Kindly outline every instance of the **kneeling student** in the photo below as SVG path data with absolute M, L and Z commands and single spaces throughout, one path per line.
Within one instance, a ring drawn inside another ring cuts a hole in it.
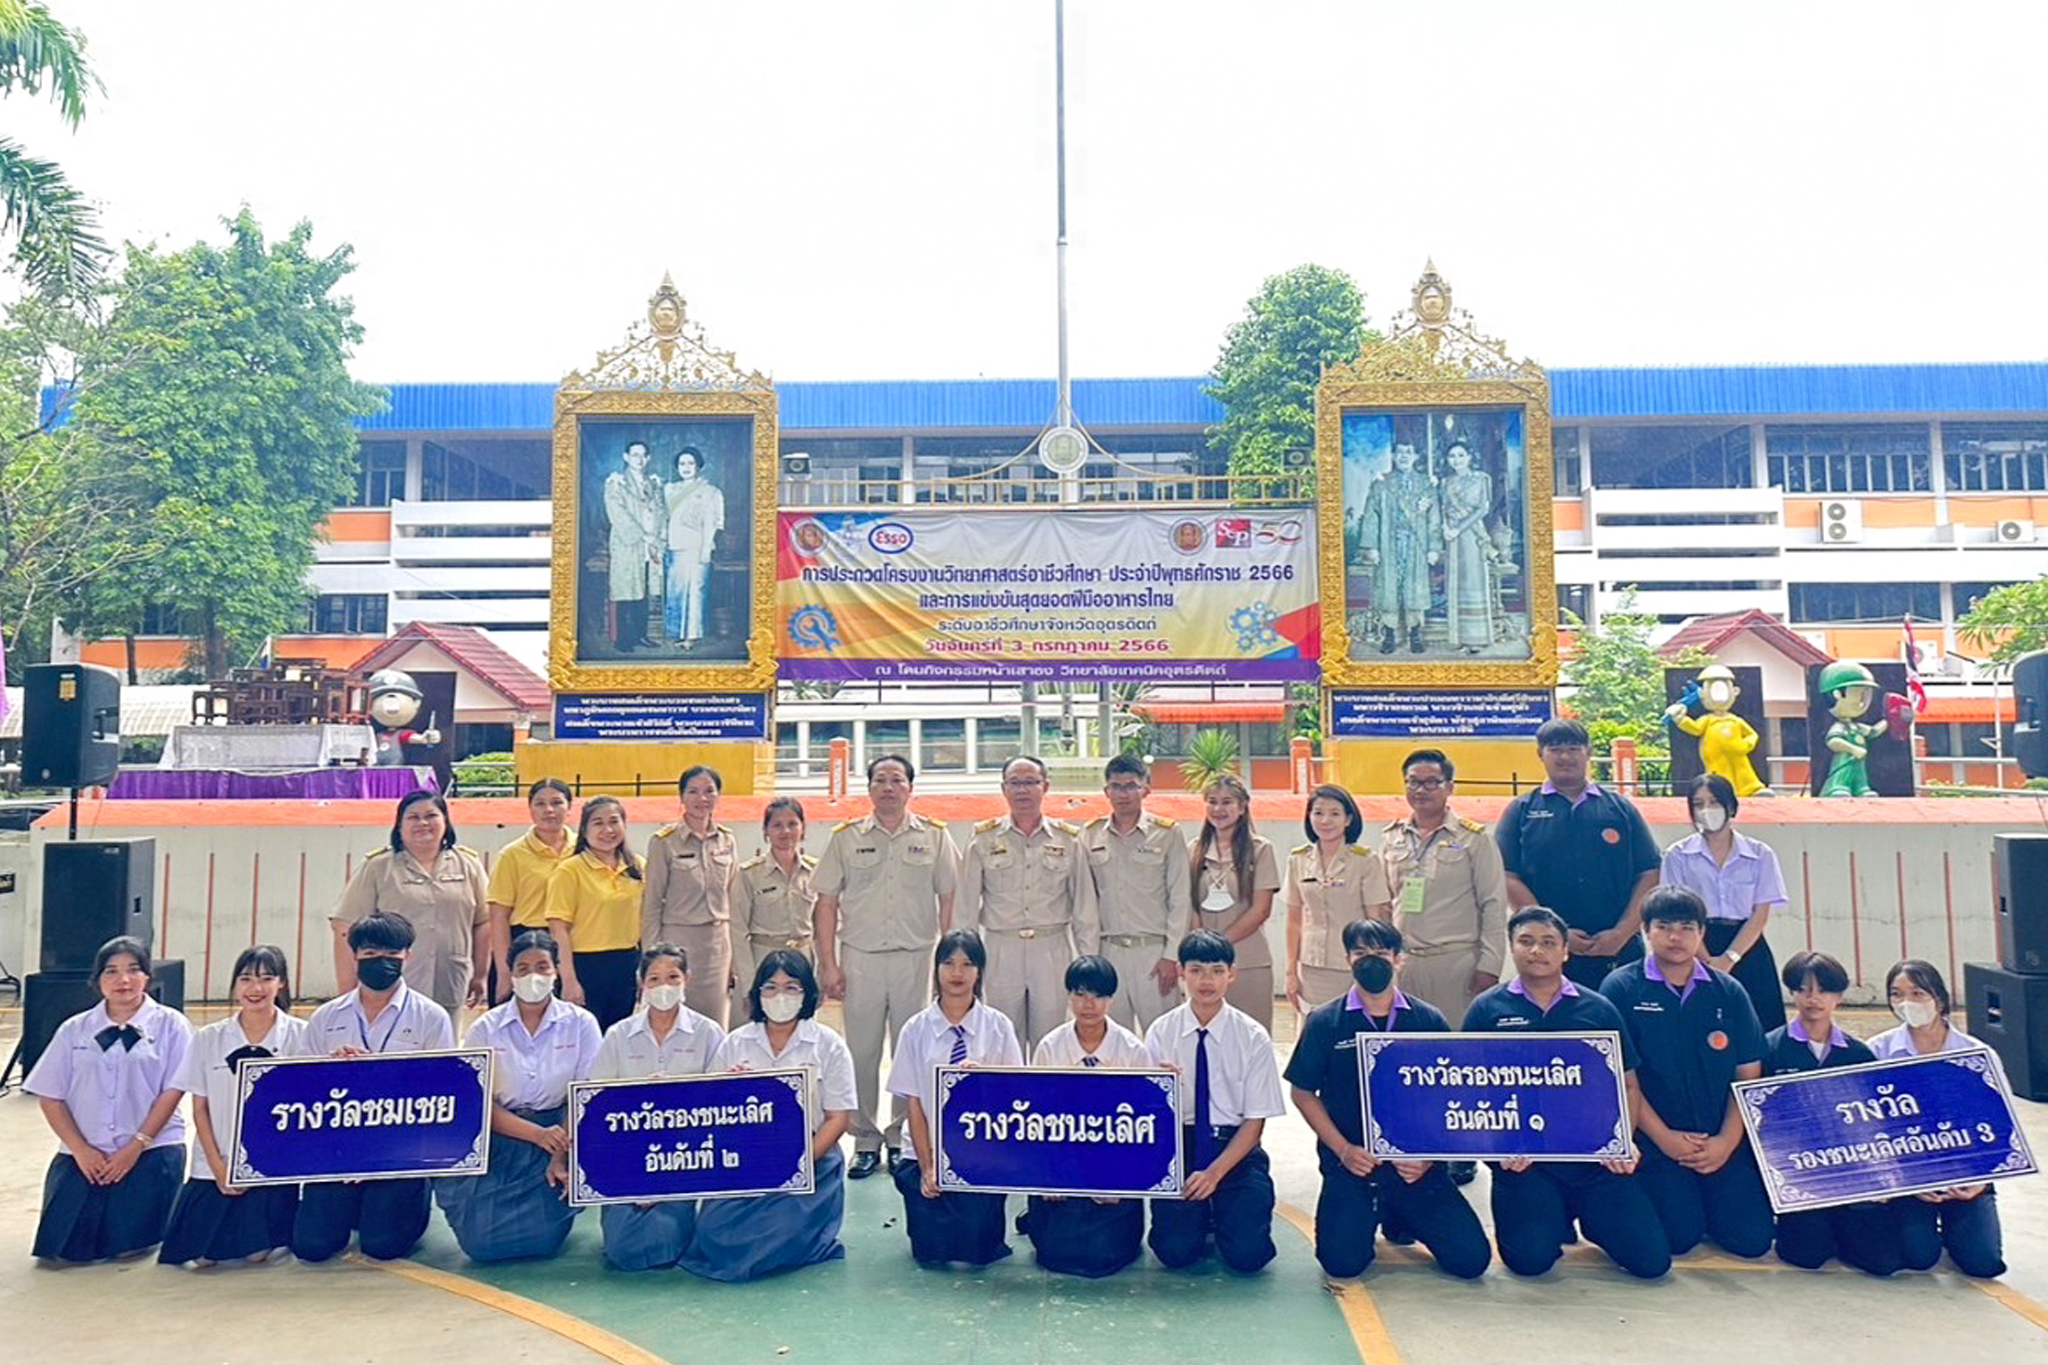
M 1637 1159 L 1590 1162 L 1538 1161 L 1520 1156 L 1494 1164 L 1491 1201 L 1496 1242 L 1503 1265 L 1516 1275 L 1533 1276 L 1549 1272 L 1572 1235 L 1573 1223 L 1624 1271 L 1640 1278 L 1659 1278 L 1670 1271 L 1671 1252 L 1655 1209 L 1636 1175 Z M 1617 1010 L 1606 998 L 1565 978 L 1568 927 L 1562 917 L 1546 907 L 1530 906 L 1512 915 L 1507 927 L 1515 978 L 1484 993 L 1467 1010 L 1462 1032 L 1519 1031 L 1546 1033 L 1614 1032 L 1620 1036 L 1630 1108 L 1639 1101 L 1634 1044 Z
M 1369 1033 L 1438 1033 L 1452 1031 L 1443 1016 L 1429 1003 L 1408 997 L 1395 985 L 1404 942 L 1398 928 L 1388 922 L 1357 920 L 1344 925 L 1342 939 L 1352 984 L 1346 993 L 1310 1011 L 1285 1073 L 1294 1104 L 1317 1135 L 1322 1184 L 1316 1210 L 1315 1253 L 1326 1274 L 1338 1279 L 1357 1277 L 1374 1261 L 1374 1235 L 1383 1220 L 1397 1219 L 1404 1232 L 1427 1246 L 1442 1271 L 1460 1278 L 1478 1278 L 1491 1262 L 1491 1248 L 1478 1218 L 1441 1163 L 1377 1161 L 1364 1148 L 1358 1061 L 1359 1037 Z
M 1183 1197 L 1153 1200 L 1149 1245 L 1161 1262 L 1174 1269 L 1192 1265 L 1204 1255 L 1213 1234 L 1218 1255 L 1228 1269 L 1245 1275 L 1259 1271 L 1277 1255 L 1270 1229 L 1276 1198 L 1267 1155 L 1259 1145 L 1265 1120 L 1286 1112 L 1268 1030 L 1224 998 L 1236 979 L 1234 945 L 1220 933 L 1199 929 L 1183 938 L 1176 951 L 1188 1000 L 1152 1023 L 1145 1038 L 1154 1063 L 1174 1067 L 1180 1075 L 1179 1102 L 1183 1125 Z
M 1096 1278 L 1116 1273 L 1133 1263 L 1140 1253 L 1144 1228 L 1143 1199 L 1032 1196 L 1018 1226 L 1031 1239 L 1038 1265 L 1045 1270 Z M 1075 959 L 1066 970 L 1065 981 L 1072 1017 L 1049 1033 L 1036 1047 L 1032 1060 L 1033 1067 L 1151 1068 L 1154 1064 L 1141 1039 L 1108 1015 L 1120 991 L 1116 967 L 1103 956 L 1088 955 Z

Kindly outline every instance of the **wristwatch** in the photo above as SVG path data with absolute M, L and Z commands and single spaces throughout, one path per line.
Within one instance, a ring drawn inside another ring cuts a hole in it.
M 1741 951 L 1731 948 L 1726 955 L 1730 958 L 1731 967 L 1738 964 L 1744 955 Z

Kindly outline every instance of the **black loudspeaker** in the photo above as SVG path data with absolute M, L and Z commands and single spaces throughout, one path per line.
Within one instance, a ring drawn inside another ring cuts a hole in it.
M 26 671 L 23 702 L 22 785 L 32 787 L 76 789 L 107 784 L 117 772 L 120 751 L 119 722 L 121 684 L 119 675 L 110 670 L 82 664 L 32 664 Z
M 29 974 L 25 984 L 20 1048 L 22 1072 L 24 1077 L 46 1049 L 57 1028 L 68 1018 L 92 1008 L 101 999 L 89 967 L 75 971 L 47 971 Z M 181 959 L 154 962 L 148 994 L 160 1003 L 183 1012 L 185 999 L 184 963 Z
M 44 845 L 40 969 L 44 972 L 89 971 L 96 951 L 111 938 L 125 935 L 140 939 L 146 947 L 153 946 L 153 920 L 155 847 L 153 838 L 52 842 Z
M 2013 753 L 2023 774 L 2030 778 L 2048 777 L 2048 649 L 2023 656 L 2014 663 L 2012 676 L 2016 705 L 2016 721 L 2012 741 Z
M 1999 833 L 1994 835 L 1994 891 L 1999 965 L 2009 971 L 2021 973 L 2048 973 L 2048 833 Z
M 1989 964 L 1967 963 L 1964 968 L 1968 1034 L 1992 1048 L 2001 1060 L 2013 1093 L 2031 1100 L 2048 1100 L 2048 975 L 2026 975 Z

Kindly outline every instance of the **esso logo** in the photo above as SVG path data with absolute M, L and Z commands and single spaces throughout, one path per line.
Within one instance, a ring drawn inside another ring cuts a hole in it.
M 899 554 L 909 549 L 914 542 L 914 535 L 910 528 L 900 523 L 886 522 L 873 528 L 868 535 L 869 544 L 875 551 L 885 554 Z

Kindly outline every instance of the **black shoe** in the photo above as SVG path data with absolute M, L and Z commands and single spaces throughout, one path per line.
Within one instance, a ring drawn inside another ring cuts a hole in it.
M 1447 1173 L 1454 1185 L 1461 1186 L 1468 1185 L 1476 1179 L 1477 1163 L 1472 1161 L 1454 1161 L 1447 1164 Z
M 892 1175 L 904 1164 L 910 1160 L 900 1148 L 892 1147 L 886 1149 L 887 1166 Z
M 1426 647 L 1423 629 L 1420 625 L 1411 628 L 1409 636 L 1409 647 L 1411 652 L 1419 654 L 1426 652 Z
M 881 1164 L 880 1152 L 875 1151 L 858 1151 L 848 1167 L 847 1178 L 854 1180 L 864 1179 L 876 1174 Z
M 1394 652 L 1396 645 L 1396 632 L 1391 628 L 1386 628 L 1383 632 L 1379 648 L 1379 652 L 1386 654 Z

